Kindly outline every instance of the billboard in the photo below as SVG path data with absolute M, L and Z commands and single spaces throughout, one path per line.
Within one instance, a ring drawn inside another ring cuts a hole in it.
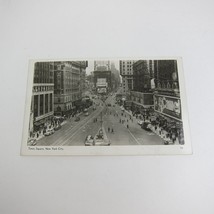
M 97 87 L 107 87 L 107 83 L 106 78 L 97 78 Z
M 167 116 L 172 117 L 176 119 L 181 120 L 181 103 L 179 98 L 167 96 L 158 95 L 154 95 L 154 110 L 158 112 L 166 115 Z

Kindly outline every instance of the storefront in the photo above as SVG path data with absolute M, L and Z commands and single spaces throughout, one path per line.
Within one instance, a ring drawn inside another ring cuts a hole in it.
M 127 110 L 131 110 L 132 106 L 132 101 L 125 101 L 124 104 L 124 108 Z
M 174 139 L 178 138 L 179 144 L 184 144 L 183 131 L 183 124 L 181 119 L 182 117 L 181 112 L 181 108 L 180 99 L 176 97 L 173 97 L 161 95 L 154 95 L 154 108 L 156 119 L 156 124 L 168 133 L 168 137 L 174 140 Z
M 47 124 L 51 124 L 53 120 L 53 116 L 50 116 L 45 118 L 34 122 L 34 132 L 41 131 L 44 129 Z

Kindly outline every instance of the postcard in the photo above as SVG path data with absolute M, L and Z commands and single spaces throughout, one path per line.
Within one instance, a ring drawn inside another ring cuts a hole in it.
M 21 151 L 21 155 L 163 155 L 192 154 L 190 136 L 182 60 L 178 57 L 156 58 L 135 58 L 88 59 L 40 60 L 30 60 L 26 99 L 26 104 Z

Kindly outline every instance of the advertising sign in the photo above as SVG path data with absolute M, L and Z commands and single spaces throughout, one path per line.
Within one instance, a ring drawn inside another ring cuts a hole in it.
M 159 112 L 168 116 L 174 117 L 175 118 L 181 120 L 181 106 L 180 99 L 178 98 L 171 97 L 167 96 L 155 95 L 154 98 L 154 107 L 155 111 Z
M 106 87 L 107 85 L 106 78 L 98 78 L 97 81 L 97 87 Z

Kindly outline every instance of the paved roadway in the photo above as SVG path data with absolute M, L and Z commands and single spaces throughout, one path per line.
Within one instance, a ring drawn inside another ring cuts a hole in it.
M 108 98 L 105 102 L 107 104 L 111 103 L 111 106 L 105 105 L 102 101 L 97 99 L 96 102 L 97 106 L 96 110 L 92 110 L 92 106 L 89 110 L 89 116 L 85 116 L 84 114 L 80 115 L 80 121 L 75 122 L 73 118 L 67 120 L 66 124 L 64 124 L 60 130 L 56 131 L 53 135 L 45 137 L 37 141 L 37 146 L 84 146 L 84 142 L 88 134 L 94 136 L 98 131 L 102 124 L 103 128 L 104 128 L 108 138 L 111 142 L 111 146 L 118 145 L 162 145 L 163 141 L 160 137 L 153 133 L 143 130 L 137 123 L 137 119 L 132 116 L 133 122 L 130 120 L 130 116 L 127 112 L 122 112 L 119 106 L 115 104 L 115 99 L 114 95 Z M 108 132 L 108 128 L 113 129 L 115 133 Z M 124 124 L 120 123 L 120 119 L 126 121 Z M 98 122 L 94 122 L 94 118 L 97 118 Z M 127 129 L 127 123 L 129 127 Z M 120 114 L 123 113 L 123 116 Z

